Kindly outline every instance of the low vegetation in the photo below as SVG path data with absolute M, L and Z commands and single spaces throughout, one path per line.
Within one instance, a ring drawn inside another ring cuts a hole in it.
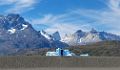
M 68 49 L 72 52 L 76 54 L 78 56 L 80 56 L 80 54 L 86 54 L 86 53 L 90 55 L 91 56 L 120 56 L 120 41 L 101 41 L 103 42 L 93 43 L 95 44 L 83 45 L 71 46 L 67 48 L 63 48 L 66 49 Z M 51 51 L 55 51 L 56 48 L 45 48 L 37 49 L 39 48 L 33 49 L 34 48 L 30 49 L 22 49 L 16 53 L 14 54 L 12 54 L 14 56 L 18 55 L 33 56 L 34 55 L 45 56 L 46 52 Z M 11 53 L 10 55 L 11 57 Z
M 120 56 L 120 41 L 102 41 L 104 42 L 100 42 L 92 44 L 79 46 L 73 46 L 69 48 L 68 49 L 73 52 L 77 55 L 88 53 L 90 56 Z

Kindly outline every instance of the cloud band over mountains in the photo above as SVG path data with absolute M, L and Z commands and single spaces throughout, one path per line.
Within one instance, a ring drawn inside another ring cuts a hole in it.
M 21 14 L 25 12 L 30 13 L 31 10 L 40 12 L 38 13 L 33 13 L 28 16 L 35 15 L 37 16 L 36 18 L 32 17 L 30 18 L 32 18 L 30 21 L 29 16 L 28 19 L 32 25 L 41 25 L 48 26 L 45 29 L 47 32 L 52 33 L 56 31 L 59 31 L 63 36 L 66 33 L 72 33 L 77 30 L 81 29 L 86 31 L 90 31 L 91 28 L 94 28 L 101 31 L 105 31 L 120 35 L 120 31 L 119 33 L 120 27 L 120 19 L 119 21 L 120 15 L 120 0 L 94 0 L 100 3 L 97 4 L 102 5 L 102 4 L 106 5 L 102 8 L 98 8 L 96 4 L 96 8 L 98 9 L 91 8 L 79 7 L 79 6 L 71 8 L 72 7 L 70 7 L 63 12 L 62 13 L 54 14 L 56 13 L 56 9 L 50 9 L 52 8 L 49 6 L 47 6 L 51 1 L 48 1 L 50 0 L 43 1 L 45 0 L 0 0 L 0 6 L 10 6 L 3 12 L 8 13 L 14 12 L 15 13 L 19 13 Z M 43 9 L 41 10 L 46 10 L 46 7 L 50 8 L 49 9 L 48 12 L 46 11 L 43 13 L 39 15 L 38 14 L 42 12 L 42 11 L 38 9 L 38 8 L 42 8 L 40 6 L 36 9 L 36 5 L 41 5 L 44 3 L 46 3 Z M 84 4 L 84 5 L 89 6 L 88 4 L 89 4 L 87 0 L 86 0 Z M 59 6 L 56 4 L 56 6 L 59 10 L 60 9 L 64 7 Z M 70 1 L 64 1 L 64 3 L 70 3 Z M 51 4 L 55 4 L 54 2 L 54 0 L 52 1 L 53 3 Z M 79 2 L 82 2 L 82 0 L 79 0 Z M 51 10 L 55 11 L 53 12 L 51 12 Z M 40 4 L 41 2 L 42 4 Z M 51 6 L 53 7 L 55 6 Z

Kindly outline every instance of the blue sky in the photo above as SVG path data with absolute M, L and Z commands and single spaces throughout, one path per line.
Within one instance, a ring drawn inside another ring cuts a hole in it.
M 58 31 L 63 35 L 66 33 L 73 33 L 77 30 L 81 29 L 85 31 L 90 31 L 92 27 L 99 31 L 104 31 L 120 35 L 120 19 L 119 21 L 120 15 L 120 0 L 0 0 L 0 14 L 17 13 L 18 13 L 22 16 L 28 21 L 32 24 L 35 29 L 39 30 L 43 29 L 49 33 L 54 33 L 52 32 Z

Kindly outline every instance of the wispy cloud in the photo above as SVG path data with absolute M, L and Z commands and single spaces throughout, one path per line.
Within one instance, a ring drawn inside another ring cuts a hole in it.
M 45 15 L 41 18 L 37 19 L 33 19 L 32 23 L 35 24 L 42 24 L 47 25 L 50 27 L 46 29 L 46 31 L 51 33 L 57 31 L 61 32 L 62 36 L 63 35 L 66 33 L 71 33 L 75 32 L 75 31 L 80 29 L 84 30 L 89 31 L 92 27 L 101 31 L 102 30 L 120 35 L 120 26 L 119 28 L 120 24 L 120 5 L 119 7 L 120 3 L 120 0 L 107 0 L 106 2 L 105 0 L 106 7 L 102 9 L 98 10 L 92 9 L 78 9 L 74 10 L 76 9 L 70 11 L 70 12 L 62 14 L 57 15 L 51 14 Z
M 72 12 L 68 12 L 70 13 L 66 13 L 57 15 L 49 14 L 45 15 L 41 18 L 37 19 L 33 19 L 31 22 L 33 25 L 40 24 L 46 25 L 50 27 L 44 30 L 51 34 L 55 32 L 55 31 L 59 31 L 61 35 L 62 36 L 63 36 L 67 33 L 71 34 L 75 32 L 77 30 L 81 29 L 87 31 L 92 28 L 91 25 L 87 24 L 82 24 L 85 23 L 85 22 L 79 19 L 80 17 L 75 15 L 78 15 Z M 75 16 L 77 17 L 72 17 Z
M 110 9 L 115 12 L 120 12 L 120 0 L 109 0 L 109 3 L 107 4 Z
M 74 12 L 78 14 L 80 16 L 82 16 L 88 19 L 84 21 L 89 22 L 90 22 L 90 24 L 94 26 L 96 29 L 101 27 L 101 31 L 104 26 L 104 30 L 108 32 L 114 33 L 120 35 L 120 31 L 119 33 L 120 27 L 119 28 L 120 24 L 120 19 L 119 21 L 120 15 L 120 0 L 107 0 L 106 7 L 104 9 L 100 10 L 86 9 L 79 9 L 72 12 Z
M 34 5 L 36 4 L 38 0 L 0 0 L 0 5 L 10 5 L 11 7 L 5 11 L 7 12 L 5 13 L 14 13 L 12 12 L 16 13 L 20 13 L 25 12 L 29 10 L 34 9 Z
M 32 22 L 34 24 L 49 24 L 53 23 L 57 21 L 59 17 L 56 17 L 51 14 L 46 14 L 48 15 L 45 15 L 41 18 L 33 19 Z
M 75 24 L 77 25 L 73 24 L 63 23 L 65 24 L 61 23 L 63 24 L 58 23 L 60 24 L 55 24 L 49 28 L 48 27 L 45 31 L 51 34 L 55 32 L 55 31 L 59 31 L 62 38 L 63 37 L 64 37 L 65 34 L 72 34 L 76 31 L 80 29 L 88 31 L 86 30 L 90 29 L 89 26 L 90 25 L 83 25 Z
M 115 33 L 120 35 L 120 31 L 119 33 L 120 27 L 119 28 L 120 24 L 120 19 L 119 21 L 120 15 L 120 0 L 108 0 L 108 3 L 105 4 L 108 6 L 108 9 L 106 9 L 101 12 L 100 11 L 101 18 L 100 16 L 98 20 L 97 18 L 97 22 L 105 25 L 106 27 L 107 25 L 110 29 L 106 31 L 110 32 Z
M 0 0 L 0 5 L 7 5 L 12 4 L 16 2 L 16 0 Z

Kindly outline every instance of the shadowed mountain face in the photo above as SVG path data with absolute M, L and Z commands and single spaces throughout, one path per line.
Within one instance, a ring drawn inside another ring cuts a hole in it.
M 38 32 L 35 30 L 33 28 L 29 23 L 24 20 L 25 19 L 20 16 L 21 15 L 15 14 L 10 14 L 6 16 L 1 16 L 0 19 L 0 55 L 2 55 L 14 53 L 21 49 L 26 48 L 38 48 L 49 47 L 47 48 L 51 47 L 49 41 L 43 36 Z
M 43 30 L 39 32 L 39 33 L 47 39 L 52 47 L 50 48 L 64 48 L 69 46 L 69 45 L 61 41 L 61 39 L 60 35 L 58 31 L 54 33 L 51 35 L 46 32 Z
M 55 48 L 60 47 L 62 48 L 68 46 L 68 45 L 60 41 L 60 40 L 59 32 L 55 33 L 54 35 L 50 35 L 46 33 L 46 32 L 42 30 L 41 32 L 35 30 L 31 25 L 32 24 L 30 24 L 24 20 L 25 19 L 18 14 L 9 14 L 6 16 L 0 16 L 0 55 L 4 55 L 17 54 L 19 52 L 21 52 L 27 49 L 32 49 L 32 50 L 36 49 L 45 48 Z M 56 37 L 58 37 L 59 35 L 59 38 Z M 29 50 L 28 51 L 29 53 Z

